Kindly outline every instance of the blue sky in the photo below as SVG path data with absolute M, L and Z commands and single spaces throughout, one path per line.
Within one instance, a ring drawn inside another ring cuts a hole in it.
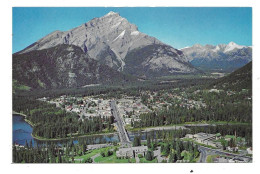
M 19 51 L 48 34 L 56 30 L 65 31 L 76 27 L 96 17 L 100 17 L 106 14 L 110 11 L 119 12 L 121 16 L 125 18 L 130 22 L 136 24 L 138 27 L 139 31 L 155 37 L 165 43 L 177 48 L 182 48 L 187 46 L 191 46 L 197 43 L 204 45 L 206 44 L 210 44 L 214 45 L 222 43 L 226 44 L 232 41 L 238 44 L 248 46 L 252 45 L 252 8 L 241 8 L 237 7 L 233 8 L 188 8 L 172 7 L 138 8 L 134 7 L 124 8 L 96 8 L 92 7 L 68 8 L 54 8 L 17 7 L 13 7 L 13 53 Z

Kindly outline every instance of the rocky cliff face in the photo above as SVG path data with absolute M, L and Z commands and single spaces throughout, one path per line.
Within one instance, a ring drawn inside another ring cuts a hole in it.
M 252 48 L 250 47 L 239 45 L 233 42 L 228 43 L 230 44 L 220 44 L 216 46 L 211 45 L 207 45 L 203 46 L 198 44 L 196 44 L 191 47 L 189 47 L 181 49 L 181 50 L 187 58 L 191 63 L 191 64 L 195 66 L 203 69 L 210 70 L 217 69 L 227 71 L 232 71 L 243 66 L 252 60 Z
M 121 82 L 126 82 L 130 81 L 134 79 L 119 72 L 106 65 L 101 64 L 97 61 L 90 58 L 87 54 L 83 52 L 81 48 L 73 45 L 67 45 L 63 44 L 54 47 L 40 50 L 31 51 L 27 53 L 13 55 L 13 80 L 15 80 L 20 84 L 30 87 L 33 89 L 68 88 L 77 87 L 82 87 L 86 85 L 92 84 Z
M 119 71 L 125 71 L 132 74 L 139 75 L 148 74 L 152 75 L 160 74 L 161 70 L 164 74 L 185 73 L 192 73 L 198 71 L 188 63 L 181 51 L 173 48 L 152 37 L 138 31 L 137 26 L 128 22 L 125 18 L 121 17 L 118 13 L 111 12 L 101 18 L 95 18 L 84 24 L 68 31 L 56 31 L 39 40 L 18 53 L 26 53 L 35 50 L 40 50 L 53 47 L 62 44 L 74 45 L 79 47 L 92 58 Z M 130 57 L 138 61 L 139 64 L 133 62 Z M 143 50 L 147 51 L 145 55 L 140 54 Z

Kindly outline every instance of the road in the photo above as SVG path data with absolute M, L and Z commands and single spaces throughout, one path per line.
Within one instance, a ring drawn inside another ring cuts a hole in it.
M 146 132 L 157 130 L 170 130 L 177 129 L 175 130 L 182 129 L 188 129 L 186 127 L 182 126 L 163 126 L 159 127 L 155 127 L 147 128 L 143 131 L 148 131 Z
M 106 143 L 108 144 L 97 144 L 87 145 L 87 150 L 100 149 L 98 148 L 112 147 L 113 145 L 114 144 L 110 144 Z
M 199 146 L 198 149 L 200 152 L 200 156 L 199 163 L 206 163 L 207 153 L 207 148 L 206 150 L 203 146 Z
M 97 154 L 91 157 L 92 161 L 92 163 L 97 163 L 94 161 L 95 159 L 96 158 L 101 155 L 100 154 L 100 153 Z
M 199 146 L 198 149 L 199 150 L 201 154 L 199 162 L 201 163 L 205 163 L 206 161 L 207 156 L 210 155 L 216 155 L 214 154 L 221 155 L 225 155 L 230 157 L 231 158 L 239 158 L 244 160 L 245 161 L 252 161 L 252 158 L 244 155 L 242 154 L 237 154 L 221 151 L 223 150 L 216 149 L 212 149 L 207 147 L 201 146 Z
M 123 121 L 120 115 L 119 114 L 118 109 L 117 111 L 116 101 L 112 100 L 111 103 L 111 110 L 112 114 L 115 118 L 116 122 L 117 130 L 119 134 L 121 145 L 124 145 L 131 146 L 131 140 L 130 142 L 129 137 L 123 125 Z

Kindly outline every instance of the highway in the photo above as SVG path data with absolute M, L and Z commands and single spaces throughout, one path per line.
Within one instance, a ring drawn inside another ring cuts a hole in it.
M 130 142 L 129 137 L 123 125 L 123 121 L 119 114 L 118 109 L 117 111 L 116 101 L 112 100 L 111 103 L 111 110 L 112 114 L 115 118 L 116 122 L 117 130 L 119 134 L 121 145 L 124 145 L 131 146 L 131 140 Z

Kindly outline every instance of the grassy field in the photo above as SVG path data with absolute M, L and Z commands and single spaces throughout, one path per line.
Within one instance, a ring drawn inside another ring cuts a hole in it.
M 106 147 L 108 148 L 103 148 L 92 150 L 85 153 L 87 154 L 80 156 L 75 156 L 74 159 L 78 159 L 85 160 L 88 158 L 90 158 L 95 155 L 102 152 L 102 151 L 113 148 L 111 147 Z M 76 160 L 75 160 L 76 163 L 80 161 Z
M 134 163 L 137 161 L 133 158 L 129 159 L 117 159 L 115 152 L 113 155 L 106 157 L 98 156 L 100 157 L 95 158 L 94 162 L 95 161 L 97 163 Z
M 219 156 L 220 155 L 211 155 L 207 156 L 207 160 L 206 158 L 207 163 L 213 163 L 213 159 Z

